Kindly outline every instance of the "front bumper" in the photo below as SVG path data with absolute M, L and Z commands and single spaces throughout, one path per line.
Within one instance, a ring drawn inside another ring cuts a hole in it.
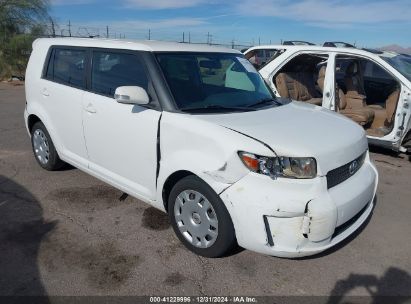
M 349 236 L 363 224 L 372 212 L 374 200 L 378 182 L 378 173 L 367 154 L 364 164 L 355 174 L 345 181 L 331 189 L 327 189 L 326 177 L 318 177 L 314 179 L 306 180 L 279 178 L 275 180 L 260 174 L 250 173 L 245 177 L 220 194 L 232 218 L 236 232 L 237 241 L 241 247 L 265 254 L 283 257 L 298 257 L 312 255 L 334 246 Z

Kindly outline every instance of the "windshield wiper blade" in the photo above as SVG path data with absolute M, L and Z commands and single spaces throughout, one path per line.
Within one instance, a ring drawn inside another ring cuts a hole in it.
M 251 108 L 245 107 L 237 107 L 231 106 L 213 105 L 205 105 L 207 106 L 195 107 L 184 107 L 179 109 L 182 111 L 192 111 L 211 110 L 219 110 L 238 111 L 254 111 L 256 110 Z
M 253 104 L 247 106 L 247 107 L 252 108 L 256 106 L 268 103 L 268 102 L 278 104 L 277 100 L 274 98 L 266 98 L 262 99 Z

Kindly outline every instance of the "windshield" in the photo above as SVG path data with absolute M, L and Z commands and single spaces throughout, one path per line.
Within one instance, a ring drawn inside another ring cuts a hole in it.
M 394 56 L 381 55 L 380 57 L 387 62 L 396 69 L 404 76 L 410 81 L 411 81 L 411 56 L 409 55 L 392 55 Z
M 164 75 L 177 105 L 180 110 L 189 112 L 196 110 L 204 110 L 216 112 L 233 111 L 248 111 L 263 107 L 276 105 L 273 95 L 259 74 L 248 60 L 239 54 L 221 53 L 159 53 L 157 57 Z

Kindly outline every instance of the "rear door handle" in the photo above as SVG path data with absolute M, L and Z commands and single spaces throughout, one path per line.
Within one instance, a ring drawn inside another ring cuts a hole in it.
M 42 93 L 43 96 L 49 96 L 49 93 L 47 89 L 45 88 L 43 88 Z
M 90 102 L 86 107 L 85 110 L 90 113 L 96 113 L 97 111 Z

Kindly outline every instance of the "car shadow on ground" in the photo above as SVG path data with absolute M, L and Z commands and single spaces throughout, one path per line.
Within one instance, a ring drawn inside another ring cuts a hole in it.
M 369 150 L 370 152 L 384 155 L 389 156 L 395 158 L 402 159 L 407 158 L 410 156 L 411 158 L 411 155 L 409 155 L 406 153 L 402 153 L 398 152 L 385 148 L 370 145 L 369 148 Z
M 39 248 L 43 238 L 55 227 L 56 222 L 46 222 L 43 218 L 43 211 L 39 203 L 33 195 L 26 189 L 17 183 L 1 175 L 0 176 L 0 266 L 1 271 L 0 280 L 0 296 L 35 296 L 40 298 L 32 298 L 33 302 L 49 303 L 45 289 L 42 283 L 37 263 Z M 3 298 L 3 300 L 7 302 L 7 298 Z
M 410 303 L 411 297 L 411 275 L 407 271 L 394 267 L 389 267 L 381 277 L 365 274 L 351 274 L 345 279 L 337 281 L 333 289 L 327 302 L 329 304 L 349 303 L 347 297 L 351 297 L 347 294 L 352 290 L 360 288 L 365 288 L 372 299 L 371 304 L 381 303 L 400 304 Z M 357 303 L 361 302 L 353 301 Z

